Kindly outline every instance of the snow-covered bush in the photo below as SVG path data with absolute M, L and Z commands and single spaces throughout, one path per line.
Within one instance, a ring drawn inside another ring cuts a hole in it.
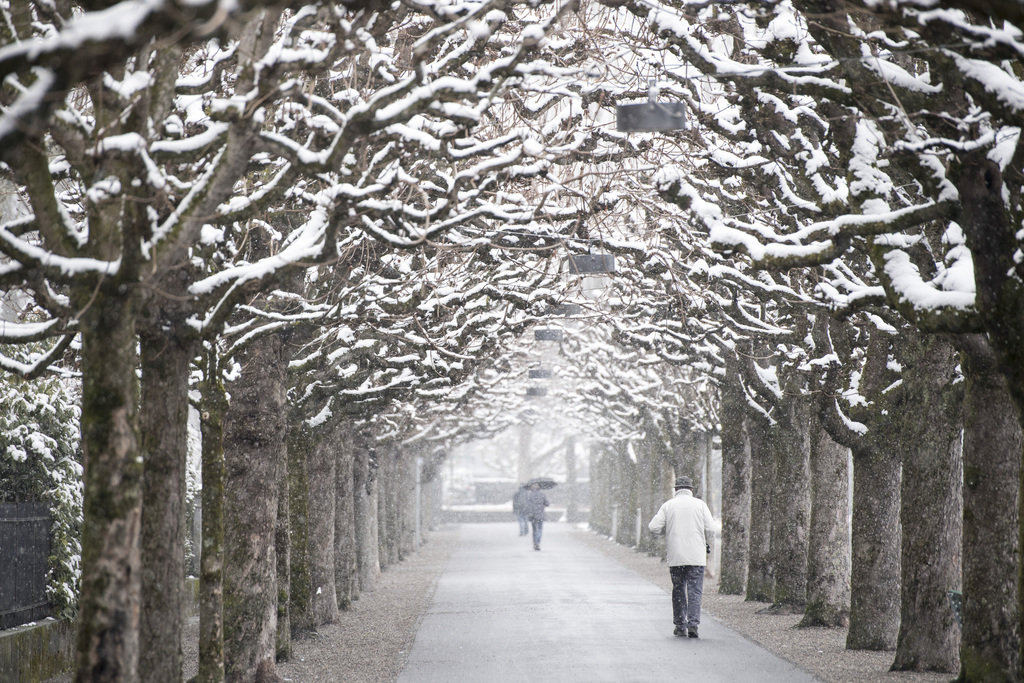
M 73 381 L 52 375 L 29 381 L 22 380 L 7 374 L 0 374 L 0 436 L 0 502 L 40 502 L 48 504 L 52 518 L 47 594 L 54 617 L 70 620 L 76 617 L 80 578 L 82 509 L 82 461 L 80 447 L 80 410 L 77 397 L 78 389 Z

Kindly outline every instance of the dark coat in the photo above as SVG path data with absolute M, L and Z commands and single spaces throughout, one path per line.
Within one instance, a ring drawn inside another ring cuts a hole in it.
M 528 489 L 520 487 L 512 497 L 513 511 L 516 515 L 526 514 L 525 501 Z
M 545 494 L 541 491 L 527 490 L 525 498 L 525 512 L 531 521 L 543 521 L 546 519 L 545 508 L 550 504 Z

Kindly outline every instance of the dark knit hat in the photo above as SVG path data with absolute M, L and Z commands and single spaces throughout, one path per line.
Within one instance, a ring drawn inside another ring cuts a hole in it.
M 692 490 L 694 489 L 693 481 L 690 477 L 686 476 L 681 476 L 676 478 L 674 488 L 678 490 L 678 489 L 685 488 Z

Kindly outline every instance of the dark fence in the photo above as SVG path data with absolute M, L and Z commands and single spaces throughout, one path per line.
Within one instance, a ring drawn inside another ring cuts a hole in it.
M 0 630 L 45 618 L 51 613 L 46 596 L 51 521 L 48 505 L 40 503 L 17 503 L 13 504 L 0 504 Z

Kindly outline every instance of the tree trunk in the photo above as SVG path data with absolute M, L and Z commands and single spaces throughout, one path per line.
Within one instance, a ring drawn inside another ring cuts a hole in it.
M 203 380 L 200 385 L 201 399 L 202 472 L 202 540 L 199 607 L 200 611 L 199 668 L 197 683 L 219 683 L 224 680 L 223 583 L 224 529 L 224 422 L 228 408 L 228 403 L 221 377 L 218 349 L 208 350 Z
M 716 508 L 718 508 L 717 497 L 714 486 L 715 482 L 714 471 L 715 467 L 714 448 L 714 434 L 711 432 L 705 432 L 706 443 L 705 448 L 706 456 L 704 466 L 704 499 L 713 516 L 716 516 Z M 720 509 L 717 516 L 720 516 Z
M 853 509 L 851 543 L 851 588 L 850 621 L 846 644 L 847 649 L 878 650 L 893 650 L 896 646 L 900 620 L 900 463 L 896 454 L 882 453 L 866 445 L 853 448 Z
M 390 503 L 392 496 L 393 483 L 392 472 L 392 459 L 389 446 L 385 445 L 377 450 L 377 475 L 375 479 L 377 495 L 377 533 L 378 555 L 381 571 L 392 565 L 392 554 L 393 542 Z
M 704 461 L 707 447 L 706 438 L 706 432 L 694 428 L 686 429 L 681 446 L 681 451 L 675 459 L 674 463 L 677 476 L 690 476 L 693 482 L 695 495 L 699 495 L 704 487 L 705 472 Z
M 288 587 L 290 628 L 296 632 L 307 632 L 315 627 L 311 613 L 311 598 L 312 592 L 310 559 L 308 554 L 310 474 L 308 470 L 308 458 L 314 446 L 311 432 L 296 411 L 290 411 L 287 478 L 289 545 L 289 580 Z
M 277 597 L 277 572 L 275 542 L 280 468 L 285 467 L 287 454 L 286 377 L 281 340 L 274 335 L 254 340 L 234 358 L 242 367 L 240 376 L 230 387 L 231 401 L 225 427 L 225 468 L 226 474 L 224 603 L 226 680 L 243 683 L 275 681 Z
M 807 602 L 804 614 L 799 626 L 843 627 L 848 626 L 850 591 L 850 543 L 848 466 L 849 450 L 832 440 L 817 417 L 812 415 L 811 454 L 811 520 L 807 567 Z
M 275 528 L 274 544 L 276 559 L 277 603 L 277 625 L 275 637 L 275 661 L 287 661 L 291 658 L 292 650 L 291 581 L 291 569 L 292 561 L 290 511 L 290 491 L 288 466 L 282 466 L 278 473 L 278 507 Z
M 999 372 L 994 353 L 984 335 L 968 335 L 958 339 L 966 378 L 964 416 L 963 458 L 964 462 L 963 514 L 963 623 L 961 643 L 961 670 L 958 680 L 962 683 L 1014 681 L 1018 670 L 1017 566 L 1019 561 L 1017 500 L 1021 466 L 1022 434 L 1005 376 Z
M 893 670 L 957 672 L 959 666 L 959 632 L 948 603 L 947 590 L 960 587 L 962 538 L 962 477 L 961 436 L 963 420 L 963 383 L 957 382 L 958 368 L 955 350 L 945 335 L 929 335 L 917 341 L 905 340 L 904 344 L 913 348 L 913 360 L 903 374 L 906 412 L 899 417 L 903 472 L 901 492 L 902 558 L 901 622 Z
M 353 474 L 353 483 L 354 521 L 356 541 L 359 588 L 360 592 L 368 592 L 375 588 L 380 572 L 377 526 L 377 489 L 374 480 L 374 467 L 370 465 L 374 457 L 369 445 L 369 438 L 364 436 L 356 450 Z
M 402 532 L 401 555 L 403 559 L 417 552 L 419 545 L 419 540 L 417 534 L 417 526 L 422 534 L 423 527 L 417 517 L 417 508 L 423 501 L 423 495 L 422 482 L 417 483 L 420 478 L 420 458 L 408 452 L 403 452 L 401 457 L 399 470 L 402 480 L 401 514 L 402 518 Z
M 576 442 L 575 437 L 570 437 L 566 440 L 565 451 L 566 485 L 568 493 L 568 499 L 566 515 L 567 520 L 570 524 L 578 522 L 580 518 L 579 513 L 579 506 L 577 482 L 577 465 Z
M 751 519 L 751 449 L 747 434 L 747 422 L 745 416 L 745 400 L 734 358 L 727 358 L 726 377 L 721 386 L 721 406 L 720 410 L 722 449 L 721 516 L 722 524 L 722 539 L 719 593 L 743 595 L 746 591 Z
M 311 583 L 311 615 L 314 628 L 323 624 L 332 623 L 338 619 L 339 612 L 335 582 L 334 532 L 335 526 L 336 444 L 330 439 L 319 439 L 312 449 L 308 462 L 309 484 L 309 517 L 308 554 Z
M 139 677 L 144 681 L 165 682 L 180 681 L 183 659 L 181 642 L 184 623 L 185 533 L 184 505 L 186 494 L 187 428 L 189 406 L 188 383 L 192 353 L 190 344 L 174 337 L 172 332 L 148 330 L 140 335 L 141 367 L 140 431 L 142 436 L 142 456 L 144 469 L 141 544 L 142 575 L 141 579 L 142 603 L 140 631 Z
M 750 537 L 749 544 L 746 601 L 773 602 L 775 581 L 770 554 L 772 527 L 773 492 L 775 485 L 775 463 L 765 434 L 766 426 L 762 423 L 755 423 L 751 417 L 747 432 L 749 440 L 751 457 L 751 484 Z
M 354 512 L 354 449 L 352 444 L 339 442 L 340 447 L 336 454 L 335 523 L 334 539 L 335 543 L 335 584 L 339 609 L 348 609 L 358 596 L 358 574 L 357 551 Z
M 772 518 L 770 560 L 775 580 L 773 603 L 776 608 L 787 612 L 798 613 L 803 611 L 806 600 L 807 570 L 807 557 L 810 527 L 810 397 L 800 393 L 799 387 L 790 387 L 771 413 L 778 419 L 770 434 L 770 450 L 776 466 L 774 490 L 772 494 Z
M 656 482 L 658 478 L 653 457 L 649 443 L 652 438 L 651 432 L 647 431 L 644 439 L 634 446 L 637 459 L 637 496 L 636 503 L 623 518 L 629 530 L 629 545 L 640 551 L 653 553 L 657 551 L 656 544 L 645 523 L 653 517 L 656 508 L 652 509 L 656 498 L 659 507 L 665 498 L 655 493 L 657 487 Z M 637 519 L 642 520 L 639 534 L 637 534 Z
M 133 314 L 123 308 L 123 297 L 116 292 L 117 282 L 105 283 L 82 317 L 82 444 L 84 456 L 81 596 L 79 600 L 76 682 L 136 682 L 139 652 L 141 496 L 143 473 L 139 444 L 136 339 Z
M 850 563 L 850 616 L 846 645 L 847 649 L 890 650 L 895 649 L 900 621 L 900 493 L 901 465 L 897 454 L 892 452 L 899 438 L 898 419 L 903 409 L 891 390 L 894 382 L 890 353 L 894 338 L 886 332 L 869 332 L 866 355 L 860 368 L 858 394 L 866 397 L 866 401 L 846 405 L 849 415 L 841 415 L 837 397 L 848 386 L 846 378 L 829 372 L 818 402 L 818 418 L 834 440 L 850 448 L 853 466 L 853 494 Z M 849 324 L 818 316 L 812 330 L 816 344 L 824 353 L 831 349 L 841 358 L 854 360 L 854 338 L 864 347 L 863 331 L 853 329 Z
M 518 479 L 523 484 L 533 477 L 532 470 L 532 455 L 531 446 L 532 428 L 529 423 L 524 422 L 520 425 L 519 430 L 517 468 Z
M 589 523 L 592 529 L 606 536 L 611 536 L 611 508 L 612 502 L 611 485 L 611 478 L 613 451 L 601 446 L 599 456 L 592 458 L 590 473 L 590 506 Z
M 625 545 L 633 545 L 635 541 L 635 533 L 631 522 L 639 501 L 639 464 L 630 457 L 627 442 L 621 442 L 616 446 L 612 470 L 612 495 L 614 539 L 617 543 Z

